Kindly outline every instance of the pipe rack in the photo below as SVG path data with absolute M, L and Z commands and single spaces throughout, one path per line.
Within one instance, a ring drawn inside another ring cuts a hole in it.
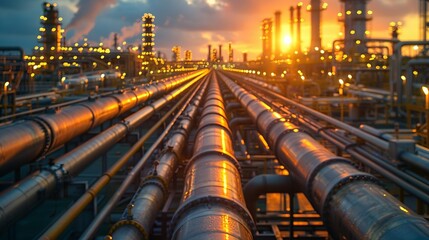
M 294 181 L 304 193 L 321 216 L 331 235 L 336 239 L 396 239 L 401 236 L 406 236 L 411 239 L 424 239 L 429 238 L 429 222 L 417 215 L 379 186 L 376 179 L 372 175 L 358 171 L 348 159 L 336 156 L 326 149 L 315 140 L 291 123 L 286 121 L 280 114 L 274 111 L 266 104 L 223 75 L 223 80 L 245 108 L 256 123 L 260 132 L 264 135 L 279 160 L 289 171 Z
M 228 126 L 222 95 L 218 84 L 217 77 L 213 73 L 206 98 L 205 103 L 196 137 L 193 157 L 186 166 L 185 184 L 180 206 L 175 213 L 171 222 L 171 239 L 225 239 L 229 238 L 240 239 L 251 239 L 255 228 L 251 215 L 246 208 L 242 190 L 238 162 L 235 158 L 232 143 L 232 134 Z
M 28 163 L 43 156 L 74 138 L 101 124 L 106 121 L 119 116 L 149 99 L 165 93 L 175 88 L 179 85 L 192 79 L 204 73 L 204 71 L 198 71 L 185 76 L 179 77 L 172 79 L 166 79 L 129 91 L 125 91 L 121 93 L 96 99 L 91 99 L 87 102 L 65 107 L 51 114 L 42 114 L 27 118 L 5 126 L 0 127 L 0 176 L 5 174 L 24 164 Z
M 113 239 L 149 239 L 149 234 L 157 214 L 164 204 L 168 196 L 168 186 L 172 179 L 181 158 L 189 135 L 194 126 L 195 118 L 198 112 L 198 108 L 207 87 L 207 80 L 204 85 L 199 91 L 182 115 L 180 122 L 176 123 L 176 128 L 172 133 L 166 144 L 163 154 L 159 158 L 159 165 L 155 167 L 155 171 L 150 175 L 145 177 L 140 187 L 137 191 L 129 205 L 129 208 L 124 211 L 122 219 L 114 224 L 110 229 L 109 234 Z
M 67 178 L 78 174 L 89 164 L 125 136 L 133 129 L 140 125 L 157 111 L 168 103 L 174 100 L 183 92 L 205 75 L 208 72 L 203 70 L 202 75 L 197 76 L 183 86 L 177 89 L 131 115 L 126 118 L 121 122 L 114 125 L 66 154 L 55 160 L 53 165 L 47 167 L 35 172 L 29 176 L 0 194 L 0 229 L 6 226 L 27 213 L 46 198 L 55 192 Z

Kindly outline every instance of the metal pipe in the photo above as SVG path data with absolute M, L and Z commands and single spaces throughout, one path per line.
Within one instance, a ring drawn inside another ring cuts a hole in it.
M 312 115 L 337 127 L 343 129 L 352 134 L 384 150 L 387 150 L 389 146 L 387 142 L 382 140 L 356 128 L 338 120 L 305 106 L 296 102 L 286 98 L 280 94 L 270 90 L 270 94 L 280 99 L 288 104 L 293 106 Z M 239 77 L 241 76 L 231 73 L 228 75 L 233 75 Z M 266 91 L 262 87 L 261 91 Z
M 229 125 L 232 130 L 232 131 L 236 130 L 239 125 L 249 124 L 253 124 L 253 120 L 251 118 L 247 117 L 234 117 L 229 123 Z
M 255 228 L 252 218 L 245 205 L 240 179 L 239 164 L 235 158 L 232 143 L 232 134 L 228 126 L 221 92 L 218 83 L 216 75 L 212 75 L 195 142 L 194 153 L 186 168 L 184 192 L 181 202 L 171 221 L 171 239 L 225 239 L 229 238 L 240 239 L 252 239 L 252 232 Z
M 142 169 L 149 158 L 153 153 L 164 138 L 168 132 L 171 127 L 173 126 L 174 122 L 171 122 L 167 128 L 137 163 L 124 180 L 119 188 L 115 192 L 109 201 L 103 208 L 90 225 L 85 231 L 80 238 L 80 239 L 84 240 L 93 238 L 98 228 L 99 228 L 103 221 L 111 211 L 129 186 L 135 179 L 139 174 L 138 174 Z M 201 78 L 197 78 L 198 81 Z
M 289 175 L 264 174 L 266 175 L 259 175 L 254 177 L 247 183 L 243 189 L 246 205 L 253 218 L 256 219 L 257 201 L 260 195 L 270 193 L 286 193 L 293 194 L 299 192 L 299 191 L 293 181 L 293 178 Z
M 67 212 L 62 215 L 60 219 L 59 219 L 42 235 L 41 239 L 57 239 L 61 233 L 65 230 L 67 226 L 71 224 L 74 219 L 83 211 L 86 206 L 92 202 L 97 194 L 109 183 L 111 179 L 129 160 L 137 151 L 139 151 L 148 138 L 168 119 L 179 106 L 183 105 L 183 106 L 176 116 L 175 119 L 182 113 L 187 103 L 183 104 L 183 103 L 187 97 L 187 96 L 181 99 L 150 129 L 135 143 L 129 151 L 124 155 L 107 171 L 89 188 L 67 211 Z M 188 109 L 185 111 L 189 117 L 192 113 L 192 109 Z
M 189 102 L 184 106 L 188 106 L 184 112 L 182 120 L 176 124 L 176 129 L 173 134 L 169 139 L 165 147 L 164 153 L 159 159 L 159 165 L 155 167 L 157 174 L 153 173 L 145 178 L 141 186 L 137 191 L 129 205 L 129 209 L 124 211 L 122 219 L 114 224 L 110 229 L 109 234 L 113 239 L 149 239 L 148 232 L 149 234 L 157 214 L 164 204 L 168 195 L 168 186 L 176 169 L 186 143 L 190 132 L 194 126 L 194 121 L 201 101 L 207 85 L 207 80 L 204 85 L 190 105 Z
M 190 82 L 168 94 L 160 99 L 124 119 L 123 121 L 114 125 L 66 154 L 55 160 L 53 165 L 38 171 L 32 174 L 17 184 L 1 193 L 0 198 L 0 229 L 9 224 L 28 212 L 45 198 L 55 192 L 64 180 L 71 176 L 75 176 L 89 164 L 102 154 L 106 152 L 129 132 L 134 128 L 138 126 L 162 107 L 176 98 L 178 93 L 183 92 L 202 77 L 201 74 Z
M 429 238 L 429 223 L 421 217 L 415 214 L 408 208 L 375 183 L 377 180 L 372 175 L 358 171 L 348 159 L 336 156 L 308 135 L 291 123 L 286 121 L 281 115 L 229 79 L 224 75 L 223 79 L 229 88 L 246 108 L 250 116 L 255 120 L 259 130 L 265 137 L 279 160 L 288 170 L 299 188 L 304 189 L 304 193 L 321 216 L 330 233 L 334 238 L 363 239 L 390 239 L 394 236 L 406 236 L 412 239 L 422 239 Z
M 113 95 L 66 107 L 54 113 L 37 115 L 26 120 L 19 121 L 13 124 L 0 127 L 0 169 L 0 176 L 5 174 L 22 165 L 47 154 L 50 150 L 55 149 L 63 144 L 108 120 L 118 116 L 126 112 L 150 98 L 164 94 L 179 85 L 195 77 L 204 73 L 204 71 L 198 71 L 183 77 L 170 80 L 160 81 L 143 87 Z

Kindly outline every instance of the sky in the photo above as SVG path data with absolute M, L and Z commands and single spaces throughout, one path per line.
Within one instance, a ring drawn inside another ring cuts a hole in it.
M 242 53 L 247 51 L 249 60 L 256 59 L 261 53 L 261 33 L 260 26 L 263 18 L 274 18 L 274 11 L 281 11 L 282 35 L 289 35 L 289 8 L 296 5 L 301 1 L 295 0 L 57 0 L 59 14 L 63 19 L 63 26 L 66 30 L 66 38 L 69 43 L 82 42 L 83 38 L 87 38 L 90 43 L 97 44 L 102 41 L 107 46 L 113 45 L 113 34 L 117 32 L 120 42 L 125 41 L 129 44 L 136 45 L 141 44 L 141 17 L 145 13 L 154 13 L 156 27 L 155 48 L 171 59 L 171 48 L 175 45 L 180 45 L 182 50 L 191 50 L 195 59 L 204 59 L 207 55 L 207 45 L 216 46 L 220 44 L 224 45 L 223 56 L 227 55 L 227 44 L 231 41 L 234 51 L 234 59 L 238 61 L 242 60 Z M 38 44 L 36 39 L 40 25 L 39 17 L 43 14 L 42 7 L 43 0 L 14 0 L 0 2 L 0 46 L 21 46 L 27 54 L 31 54 L 32 48 Z M 367 23 L 367 28 L 370 32 L 370 37 L 377 38 L 389 38 L 389 22 L 402 22 L 399 40 L 419 40 L 418 0 L 373 0 L 368 3 L 367 10 L 373 10 L 373 20 Z M 331 46 L 334 39 L 340 38 L 338 33 L 343 30 L 343 24 L 338 22 L 337 13 L 343 11 L 342 6 L 339 0 L 325 0 L 329 7 L 322 14 L 322 43 L 323 47 Z M 303 0 L 303 16 L 302 29 L 303 47 L 309 47 L 310 39 L 310 13 L 304 10 L 311 0 Z

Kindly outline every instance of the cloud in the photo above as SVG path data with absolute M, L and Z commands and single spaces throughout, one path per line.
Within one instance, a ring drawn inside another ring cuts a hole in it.
M 95 24 L 95 21 L 98 15 L 106 8 L 115 4 L 116 4 L 116 0 L 80 0 L 78 4 L 78 10 L 69 24 L 66 28 L 66 31 L 74 30 L 74 35 L 70 39 L 71 42 L 81 39 L 83 35 L 88 34 L 93 28 Z

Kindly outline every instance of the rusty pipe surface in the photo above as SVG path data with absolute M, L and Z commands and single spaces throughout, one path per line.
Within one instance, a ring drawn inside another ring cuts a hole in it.
M 270 193 L 295 193 L 300 192 L 295 185 L 291 176 L 287 175 L 266 174 L 260 175 L 254 177 L 247 183 L 243 189 L 246 205 L 253 218 L 256 219 L 257 201 L 260 195 Z
M 54 164 L 35 172 L 13 186 L 4 191 L 0 195 L 0 229 L 6 226 L 31 210 L 34 206 L 38 204 L 54 192 L 61 183 L 69 177 L 77 175 L 81 171 L 89 164 L 103 153 L 107 152 L 111 147 L 121 139 L 129 132 L 151 116 L 160 108 L 175 99 L 179 93 L 183 92 L 205 75 L 200 75 L 191 81 L 133 114 L 124 119 L 123 121 L 112 126 L 54 161 Z
M 40 157 L 45 155 L 50 151 L 69 141 L 73 138 L 108 120 L 118 116 L 126 112 L 151 98 L 164 94 L 199 75 L 203 74 L 203 71 L 198 71 L 188 75 L 171 79 L 164 79 L 154 83 L 128 91 L 100 98 L 93 98 L 86 102 L 65 107 L 55 112 L 47 114 L 42 114 L 22 120 L 0 127 L 0 176 L 5 174 L 24 164 L 35 160 Z
M 291 123 L 287 121 L 278 113 L 227 77 L 222 75 L 225 83 L 247 110 L 249 114 L 255 121 L 259 130 L 264 136 L 280 161 L 289 171 L 298 187 L 303 190 L 315 209 L 320 214 L 332 237 L 336 239 L 394 239 L 400 237 L 406 237 L 412 239 L 429 239 L 429 223 L 396 199 L 377 184 L 377 180 L 371 175 L 357 170 L 348 159 L 336 156 L 307 134 Z
M 204 107 L 196 137 L 193 156 L 186 167 L 185 184 L 180 206 L 175 213 L 171 222 L 171 239 L 253 239 L 252 232 L 256 229 L 250 214 L 246 208 L 241 185 L 241 180 L 238 161 L 235 159 L 232 144 L 232 134 L 228 126 L 222 95 L 218 84 L 217 77 L 213 73 L 207 92 Z
M 168 195 L 168 186 L 174 174 L 191 130 L 194 126 L 195 118 L 198 112 L 198 108 L 200 104 L 207 85 L 207 80 L 204 85 L 199 91 L 183 113 L 180 121 L 176 123 L 175 128 L 168 140 L 162 155 L 159 159 L 159 164 L 156 168 L 156 174 L 149 175 L 144 180 L 141 187 L 137 191 L 129 205 L 129 208 L 124 211 L 122 219 L 113 225 L 108 234 L 114 239 L 149 239 L 149 234 L 158 212 L 164 204 Z

